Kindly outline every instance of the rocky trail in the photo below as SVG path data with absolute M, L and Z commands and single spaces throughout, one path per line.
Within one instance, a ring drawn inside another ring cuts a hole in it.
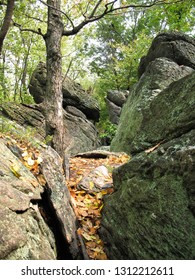
M 81 154 L 67 160 L 64 174 L 65 178 L 66 186 L 69 190 L 71 198 L 71 202 L 78 221 L 77 235 L 79 238 L 79 245 L 85 259 L 103 260 L 108 259 L 104 249 L 104 244 L 99 235 L 98 232 L 101 226 L 101 212 L 104 206 L 104 197 L 107 195 L 111 195 L 114 191 L 112 179 L 112 173 L 113 169 L 129 160 L 129 156 L 124 153 L 112 153 L 104 151 L 97 151 Z M 43 161 L 42 154 L 39 148 L 35 147 L 29 142 L 22 140 L 15 139 L 11 136 L 0 135 L 0 137 L 5 141 L 8 148 L 19 158 L 23 165 L 29 169 L 36 178 L 38 180 L 31 182 L 35 189 L 39 184 L 44 188 L 48 187 L 42 171 L 41 165 Z M 17 179 L 22 179 L 19 167 L 16 163 L 10 163 L 10 170 Z M 42 207 L 38 208 L 45 221 L 49 219 L 48 215 Z
M 101 225 L 101 211 L 104 205 L 103 199 L 105 195 L 109 195 L 113 193 L 114 189 L 112 183 L 112 170 L 113 168 L 122 164 L 130 158 L 126 154 L 122 153 L 117 155 L 112 154 L 105 155 L 100 153 L 100 154 L 95 156 L 98 158 L 75 157 L 70 159 L 70 177 L 67 183 L 71 196 L 77 218 L 78 218 L 80 227 L 78 228 L 77 233 L 83 238 L 87 251 L 87 253 L 90 259 L 101 259 L 99 260 L 107 259 L 104 249 L 104 243 L 100 238 L 98 234 L 98 230 Z M 95 184 L 94 182 L 95 178 L 103 181 L 102 188 L 98 189 L 93 188 Z M 92 173 L 99 167 L 105 167 L 108 171 L 107 175 L 102 173 L 98 170 L 96 174 Z M 81 189 L 80 183 L 84 180 L 85 184 Z M 104 188 L 104 185 L 109 182 L 109 188 Z M 88 180 L 84 179 L 87 178 Z

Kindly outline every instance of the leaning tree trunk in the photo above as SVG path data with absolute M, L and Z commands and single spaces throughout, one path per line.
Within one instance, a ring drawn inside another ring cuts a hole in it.
M 46 127 L 46 135 L 51 135 L 52 137 L 51 144 L 55 150 L 59 153 L 60 156 L 63 156 L 64 148 L 64 140 L 63 142 L 64 134 L 63 116 L 62 97 L 62 69 L 61 46 L 61 41 L 63 30 L 63 24 L 61 19 L 60 8 L 60 0 L 47 0 L 48 8 L 48 25 L 47 32 L 45 37 L 47 56 L 46 62 L 47 68 L 47 72 L 46 93 L 44 107 L 45 111 Z
M 16 0 L 7 0 L 7 7 L 5 15 L 2 26 L 1 25 L 0 32 L 0 55 L 1 55 L 3 44 L 5 38 L 9 28 L 11 21 L 14 9 L 15 1 Z

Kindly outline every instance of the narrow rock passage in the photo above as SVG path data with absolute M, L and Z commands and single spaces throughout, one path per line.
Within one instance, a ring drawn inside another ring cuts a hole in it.
M 122 164 L 128 160 L 130 157 L 123 153 L 124 154 L 115 154 L 109 155 L 105 158 L 101 158 L 101 153 L 99 156 L 95 155 L 95 158 L 87 158 L 88 155 L 86 153 L 86 159 L 83 154 L 82 157 L 75 157 L 70 159 L 70 173 L 69 180 L 67 180 L 67 185 L 71 194 L 71 198 L 77 218 L 79 222 L 79 227 L 77 233 L 82 239 L 85 245 L 89 259 L 99 260 L 103 260 L 108 259 L 104 250 L 104 245 L 103 241 L 99 238 L 98 230 L 101 226 L 101 212 L 104 205 L 104 199 L 103 201 L 105 195 L 111 195 L 114 191 L 112 183 L 112 169 Z M 98 189 L 94 189 L 94 176 L 98 179 L 104 180 L 105 184 L 108 183 L 110 187 L 105 188 L 103 187 Z M 101 172 L 94 173 L 94 170 L 97 170 L 97 167 L 101 167 L 103 166 L 108 169 L 108 174 L 105 178 L 101 178 L 106 174 L 99 173 Z M 88 185 L 85 186 L 89 189 L 80 189 L 80 183 L 86 177 Z

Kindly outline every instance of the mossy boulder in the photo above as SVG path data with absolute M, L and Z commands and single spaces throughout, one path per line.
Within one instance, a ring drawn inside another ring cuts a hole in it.
M 181 67 L 174 62 L 166 58 L 158 58 L 150 63 L 146 71 L 142 76 L 130 95 L 122 110 L 117 132 L 111 144 L 111 151 L 123 151 L 129 154 L 133 154 L 141 151 L 161 142 L 177 137 L 186 131 L 195 126 L 195 73 L 193 69 L 185 66 Z
M 110 259 L 185 259 L 187 260 L 195 258 L 195 166 L 195 129 L 191 131 L 158 147 L 159 148 L 150 153 L 143 152 L 133 158 L 131 161 L 115 170 L 113 174 L 114 185 L 116 190 L 112 195 L 105 200 L 105 205 L 103 209 L 103 214 L 101 230 L 101 236 L 105 242 L 108 255 Z

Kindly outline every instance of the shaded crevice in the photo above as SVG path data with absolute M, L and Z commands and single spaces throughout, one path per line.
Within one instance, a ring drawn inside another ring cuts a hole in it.
M 159 147 L 163 144 L 169 143 L 171 141 L 179 138 L 186 134 L 190 133 L 193 129 L 194 131 L 194 123 L 192 123 L 188 128 L 188 126 L 181 128 L 183 129 L 179 132 L 177 131 L 173 133 L 171 133 L 164 138 L 166 139 L 158 139 L 157 141 L 153 142 L 150 143 L 150 146 L 146 147 L 143 149 L 141 149 L 131 152 L 132 157 L 135 156 L 136 156 L 141 153 L 148 149 L 152 148 L 153 147 L 159 143 L 160 143 Z
M 50 199 L 49 189 L 45 189 L 45 190 L 42 194 L 42 199 L 38 203 L 39 210 L 45 222 L 51 230 L 53 232 L 55 240 L 57 253 L 57 259 L 60 260 L 72 260 L 73 258 L 69 248 L 69 245 L 63 232 L 62 224 L 58 217 Z

